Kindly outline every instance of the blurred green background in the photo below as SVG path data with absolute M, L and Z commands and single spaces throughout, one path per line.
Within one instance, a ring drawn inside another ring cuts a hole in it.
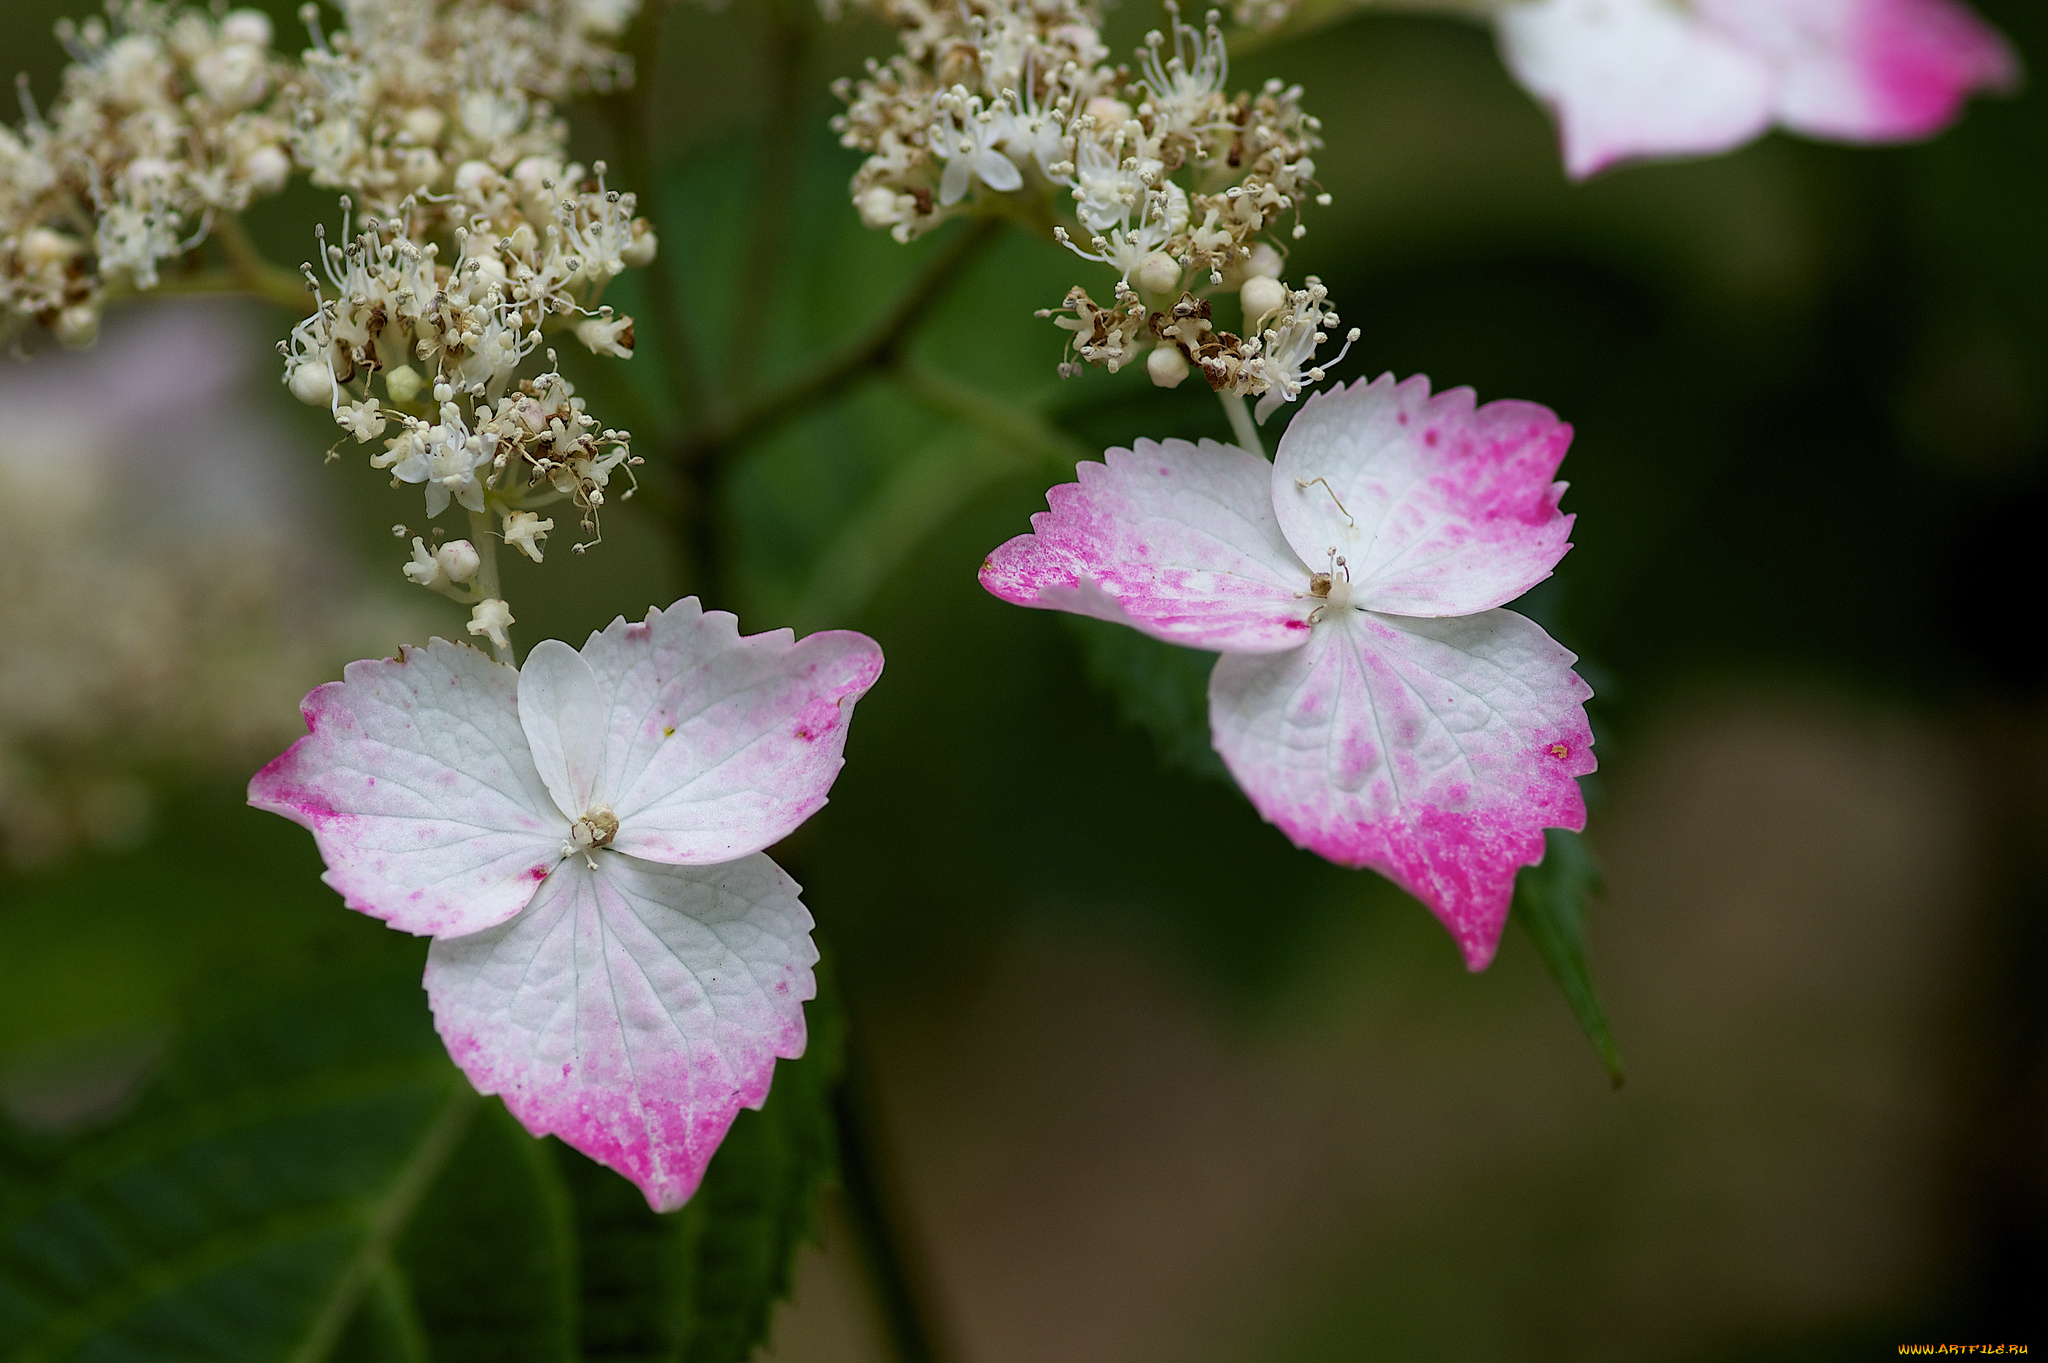
M 1141 437 L 1225 435 L 1206 392 L 1152 389 L 1141 374 L 1057 379 L 1061 333 L 1032 316 L 1093 269 L 1014 229 L 978 260 L 909 347 L 917 383 L 874 376 L 731 458 L 714 482 L 715 575 L 692 571 L 660 453 L 684 428 L 650 334 L 624 377 L 588 374 L 591 404 L 648 458 L 646 503 L 613 511 L 602 548 L 511 576 L 523 639 L 570 638 L 709 582 L 747 628 L 857 626 L 883 643 L 889 671 L 861 709 L 832 805 L 776 853 L 805 884 L 878 1090 L 889 1168 L 938 1312 L 962 1360 L 1861 1360 L 1909 1341 L 2040 1341 L 2048 1212 L 2048 650 L 2039 616 L 2048 574 L 2048 104 L 2039 92 L 1981 103 L 1931 145 L 1862 151 L 1772 137 L 1731 157 L 1565 183 L 1545 117 L 1504 73 L 1485 31 L 1444 20 L 1363 16 L 1242 62 L 1233 82 L 1300 80 L 1325 128 L 1323 209 L 1289 271 L 1319 274 L 1362 339 L 1338 375 L 1413 374 L 1551 405 L 1579 430 L 1565 467 L 1577 548 L 1522 605 L 1585 659 L 1602 759 L 1589 835 L 1609 874 L 1591 950 L 1630 1079 L 1615 1092 L 1523 936 L 1475 978 L 1425 911 L 1380 881 L 1295 852 L 1211 769 L 1200 741 L 1200 661 L 987 598 L 973 573 L 1081 454 Z M 0 1081 L 26 1170 L 49 1134 L 123 1130 L 128 1097 L 224 1013 L 408 1039 L 291 1060 L 298 1085 L 431 1048 L 415 943 L 341 910 L 302 831 L 239 807 L 239 789 L 175 772 L 146 841 L 0 881 Z M 661 195 L 686 316 L 717 393 L 759 392 L 855 335 L 947 237 L 902 248 L 854 221 L 824 83 L 885 46 L 874 29 L 825 30 L 806 60 L 816 103 L 788 174 L 766 150 L 758 11 L 743 3 L 715 16 L 681 6 L 654 77 Z M 283 399 L 266 348 L 286 321 L 250 310 L 250 403 L 276 409 L 278 460 L 304 467 L 316 523 L 397 589 L 395 521 L 419 516 L 350 450 L 321 469 L 333 430 Z M 770 1346 L 786 1361 L 881 1358 L 836 1211 Z M 331 203 L 301 186 L 251 216 L 272 258 L 297 262 Z M 55 84 L 54 4 L 13 3 L 14 55 L 44 99 Z M 436 1079 L 409 1069 L 332 1098 L 429 1113 Z M 2048 10 L 2009 0 L 1980 6 L 2031 57 L 2048 51 Z M 1111 32 L 1128 49 L 1158 15 L 1124 0 Z M 183 1337 L 149 1357 L 265 1357 Z M 377 1329 L 354 1320 L 338 1357 L 378 1356 Z M 601 119 L 576 125 L 588 155 L 617 155 Z M 17 1219 L 5 1253 L 34 1256 Z

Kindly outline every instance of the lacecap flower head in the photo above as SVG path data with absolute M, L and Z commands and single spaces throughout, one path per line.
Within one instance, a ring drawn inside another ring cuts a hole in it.
M 853 707 L 882 671 L 880 648 L 857 632 L 739 636 L 733 615 L 702 610 L 694 598 L 592 635 L 580 652 L 554 640 L 538 644 L 518 671 L 468 646 L 437 640 L 391 660 L 356 662 L 302 704 L 310 732 L 251 780 L 250 802 L 311 828 L 328 869 L 323 877 L 351 907 L 409 933 L 433 936 L 424 985 L 449 1053 L 481 1093 L 497 1094 L 534 1135 L 552 1134 L 633 1180 L 658 1211 L 685 1203 L 739 1109 L 765 1102 L 775 1059 L 801 1055 L 816 952 L 798 886 L 763 853 L 823 805 L 839 767 Z
M 1003 600 L 1121 622 L 1165 641 L 1221 652 L 1208 686 L 1214 748 L 1260 813 L 1299 845 L 1342 865 L 1378 869 L 1423 901 L 1446 924 L 1473 970 L 1490 962 L 1509 910 L 1517 868 L 1542 860 L 1545 827 L 1583 829 L 1586 813 L 1576 779 L 1596 768 L 1575 657 L 1524 616 L 1499 608 L 1544 578 L 1566 551 L 1572 519 L 1557 508 L 1565 484 L 1553 481 L 1572 431 L 1541 405 L 1504 401 L 1477 408 L 1470 388 L 1432 395 L 1426 378 L 1380 379 L 1312 397 L 1283 435 L 1274 462 L 1229 445 L 1143 442 L 1078 467 L 1079 482 L 1054 488 L 1032 531 L 999 547 L 982 567 L 981 582 Z

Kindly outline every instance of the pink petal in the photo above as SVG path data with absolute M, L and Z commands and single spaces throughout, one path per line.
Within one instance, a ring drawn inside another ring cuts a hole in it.
M 1272 472 L 1272 498 L 1288 541 L 1316 570 L 1350 574 L 1353 602 L 1377 611 L 1416 616 L 1467 614 L 1506 603 L 1546 577 L 1567 549 L 1573 518 L 1558 511 L 1565 484 L 1553 481 L 1573 431 L 1546 408 L 1526 402 L 1498 401 L 1475 410 L 1473 390 L 1459 387 L 1432 397 L 1426 376 L 1399 383 L 1387 375 L 1312 397 L 1282 437 Z
M 2011 88 L 2019 81 L 2019 62 L 2002 36 L 1957 0 L 1702 0 L 1701 11 L 1710 21 L 1772 59 L 1782 73 L 1777 113 L 1784 126 L 1815 137 L 1854 142 L 1896 142 L 1931 137 L 1954 120 L 1970 94 Z
M 1264 653 L 1299 646 L 1305 636 L 1310 571 L 1288 546 L 1272 513 L 1271 468 L 1264 459 L 1231 446 L 1175 440 L 1107 451 L 1104 462 L 1078 465 L 1078 483 L 1055 486 L 1048 494 L 1049 511 L 1032 517 L 1033 533 L 1011 539 L 988 557 L 979 579 L 992 594 L 1013 604 L 1061 610 L 1127 624 L 1160 639 L 1206 649 Z
M 283 815 L 311 829 L 328 868 L 323 877 L 351 907 L 417 935 L 472 932 L 502 922 L 524 908 L 560 856 L 567 828 L 532 761 L 515 702 L 518 673 L 472 648 L 436 639 L 393 660 L 352 662 L 340 682 L 320 686 L 301 703 L 310 732 L 251 779 L 248 798 L 253 806 Z
M 823 805 L 838 771 L 854 706 L 881 674 L 884 660 L 875 641 L 852 631 L 823 631 L 796 642 L 788 629 L 742 638 L 731 613 L 704 611 L 693 597 L 633 624 L 620 619 L 588 640 L 582 652 L 607 700 L 602 788 L 622 824 L 612 848 L 651 860 L 682 865 L 730 861 L 780 841 Z
M 1670 0 L 1527 0 L 1502 6 L 1496 20 L 1504 60 L 1517 79 L 1552 110 L 1560 129 L 1568 173 L 1581 179 L 1624 159 L 1712 154 L 1738 147 L 1764 132 L 1773 120 L 1777 82 L 1769 61 L 1730 35 L 1707 26 Z
M 686 1202 L 741 1106 L 759 1108 L 769 1092 L 775 1058 L 800 1056 L 807 1040 L 801 1003 L 814 995 L 812 924 L 795 883 L 763 854 L 708 868 L 665 866 L 601 850 L 594 872 L 580 855 L 563 860 L 526 912 L 505 924 L 471 935 L 434 941 L 424 981 L 439 1031 L 451 1055 L 481 1094 L 501 1094 L 509 1110 L 536 1136 L 552 1134 L 633 1180 L 658 1212 Z
M 1575 778 L 1596 769 L 1583 703 L 1591 692 L 1570 669 L 1575 657 L 1522 616 L 1496 609 L 1473 616 L 1426 620 L 1352 611 L 1320 619 L 1306 648 L 1266 657 L 1224 655 L 1209 684 L 1215 748 L 1261 814 L 1299 845 L 1342 865 L 1375 868 L 1424 901 L 1448 927 L 1474 971 L 1489 963 L 1508 913 L 1517 869 L 1542 859 L 1544 827 L 1584 828 L 1585 810 Z
M 537 768 L 556 804 L 572 823 L 598 801 L 595 792 L 604 755 L 608 709 L 591 668 L 577 651 L 558 640 L 545 640 L 535 645 L 520 671 L 518 689 L 519 716 Z

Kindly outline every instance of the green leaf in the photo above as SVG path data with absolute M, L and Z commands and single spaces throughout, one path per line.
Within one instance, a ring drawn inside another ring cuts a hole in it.
M 742 1111 L 714 1159 L 697 1195 L 677 1216 L 684 1245 L 682 1286 L 688 1324 L 680 1357 L 684 1363 L 744 1363 L 766 1339 L 773 1308 L 790 1294 L 795 1258 L 802 1245 L 819 1239 L 819 1198 L 822 1187 L 836 1172 L 836 1132 L 831 1099 L 843 1071 L 844 1021 L 828 972 L 820 970 L 820 996 L 806 1008 L 811 1034 L 803 1058 L 779 1062 L 768 1102 L 758 1111 Z
M 843 1065 L 843 1020 L 828 972 L 820 969 L 820 996 L 806 1006 L 810 1038 L 803 1058 L 778 1062 L 769 1098 L 760 1111 L 742 1110 L 708 1168 L 703 1183 L 687 1206 L 666 1216 L 653 1213 L 631 1183 L 557 1142 L 550 1143 L 572 1196 L 583 1282 L 580 1334 L 583 1357 L 593 1363 L 744 1363 L 766 1339 L 774 1307 L 790 1293 L 795 1256 L 804 1242 L 817 1240 L 819 1192 L 837 1169 L 831 1098 Z
M 1555 828 L 1548 831 L 1545 860 L 1519 872 L 1510 916 L 1526 931 L 1561 988 L 1566 1001 L 1598 1053 L 1616 1088 L 1625 1080 L 1623 1062 L 1594 988 L 1585 943 L 1585 916 L 1592 896 L 1604 889 L 1604 881 L 1583 835 Z
M 383 1270 L 387 1254 L 467 1132 L 479 1102 L 442 1055 L 414 980 L 380 972 L 193 1031 L 167 1058 L 161 1078 L 129 1118 L 86 1136 L 57 1141 L 10 1133 L 0 1151 L 0 1355 L 12 1360 L 315 1360 L 327 1357 Z
M 677 1303 L 681 1248 L 673 1217 L 652 1212 L 639 1190 L 627 1180 L 558 1141 L 546 1142 L 569 1192 L 579 1258 L 580 1308 L 578 1327 L 582 1357 L 590 1363 L 672 1363 L 678 1356 L 683 1326 Z
M 401 1297 L 433 1363 L 569 1363 L 576 1358 L 575 1237 L 566 1190 L 547 1148 L 528 1134 L 495 1098 L 484 1103 L 446 1170 L 412 1218 L 373 1306 L 387 1293 Z M 335 1358 L 354 1358 L 344 1349 Z
M 1217 654 L 1161 642 L 1121 624 L 1069 615 L 1062 620 L 1079 643 L 1089 679 L 1113 699 L 1122 719 L 1150 734 L 1162 763 L 1170 768 L 1226 782 L 1230 776 L 1211 745 L 1207 689 Z

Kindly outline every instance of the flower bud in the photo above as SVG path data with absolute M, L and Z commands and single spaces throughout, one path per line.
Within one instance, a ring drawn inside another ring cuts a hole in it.
M 1280 309 L 1286 304 L 1289 292 L 1284 284 L 1276 279 L 1261 275 L 1248 279 L 1239 293 L 1246 325 L 1248 329 Z
M 411 543 L 411 561 L 401 566 L 404 576 L 417 585 L 431 589 L 444 585 L 447 579 L 445 572 L 436 554 L 431 554 L 426 550 L 423 537 L 413 536 Z
M 221 35 L 224 42 L 244 44 L 259 48 L 268 48 L 273 40 L 273 26 L 267 15 L 255 9 L 237 9 L 226 14 L 221 21 Z
M 903 218 L 898 206 L 898 194 L 887 186 L 877 185 L 864 191 L 856 198 L 855 205 L 864 226 L 874 230 L 891 226 Z
M 488 598 L 474 605 L 467 629 L 471 635 L 487 637 L 496 648 L 505 649 L 511 647 L 507 628 L 516 622 L 506 602 L 498 598 Z
M 424 378 L 409 365 L 402 365 L 386 374 L 385 381 L 387 392 L 394 402 L 401 404 L 410 404 L 424 385 Z
M 22 234 L 16 251 L 24 269 L 32 273 L 40 273 L 55 267 L 63 266 L 80 253 L 81 245 L 77 239 L 47 228 L 37 227 Z
M 452 581 L 458 584 L 465 584 L 474 579 L 480 569 L 480 556 L 472 543 L 465 539 L 449 541 L 438 549 L 435 558 L 443 573 Z
M 438 142 L 445 128 L 446 118 L 441 111 L 431 106 L 417 106 L 407 111 L 402 118 L 402 126 L 418 144 L 432 145 Z
M 1279 251 L 1267 242 L 1259 242 L 1253 249 L 1249 260 L 1245 266 L 1246 276 L 1254 276 L 1278 279 L 1284 267 L 1284 261 Z
M 1178 346 L 1169 344 L 1156 347 L 1148 354 L 1146 364 L 1147 371 L 1155 385 L 1169 389 L 1178 386 L 1189 374 L 1190 366 Z
M 81 303 L 64 308 L 58 315 L 52 329 L 57 340 L 66 347 L 79 348 L 91 345 L 97 336 L 100 322 L 100 312 L 93 304 Z
M 293 366 L 288 377 L 288 385 L 294 397 L 305 404 L 318 406 L 330 404 L 334 393 L 333 376 L 327 363 L 317 360 L 306 360 Z
M 627 267 L 640 268 L 652 263 L 657 251 L 657 237 L 653 230 L 642 221 L 635 221 L 631 228 L 632 236 L 630 242 L 620 251 L 620 259 Z
M 1127 103 L 1105 96 L 1096 96 L 1088 101 L 1083 111 L 1094 118 L 1098 129 L 1105 130 L 1119 128 L 1133 117 L 1133 111 Z
M 282 148 L 274 145 L 264 145 L 253 150 L 241 163 L 241 173 L 253 193 L 270 194 L 281 190 L 289 177 L 291 168 L 290 158 Z
M 1162 251 L 1155 251 L 1142 258 L 1136 269 L 1136 281 L 1141 289 L 1154 294 L 1172 293 L 1178 289 L 1183 268 L 1173 257 Z
M 479 160 L 468 160 L 458 166 L 454 178 L 454 187 L 458 193 L 471 193 L 498 179 L 496 170 L 486 162 Z

